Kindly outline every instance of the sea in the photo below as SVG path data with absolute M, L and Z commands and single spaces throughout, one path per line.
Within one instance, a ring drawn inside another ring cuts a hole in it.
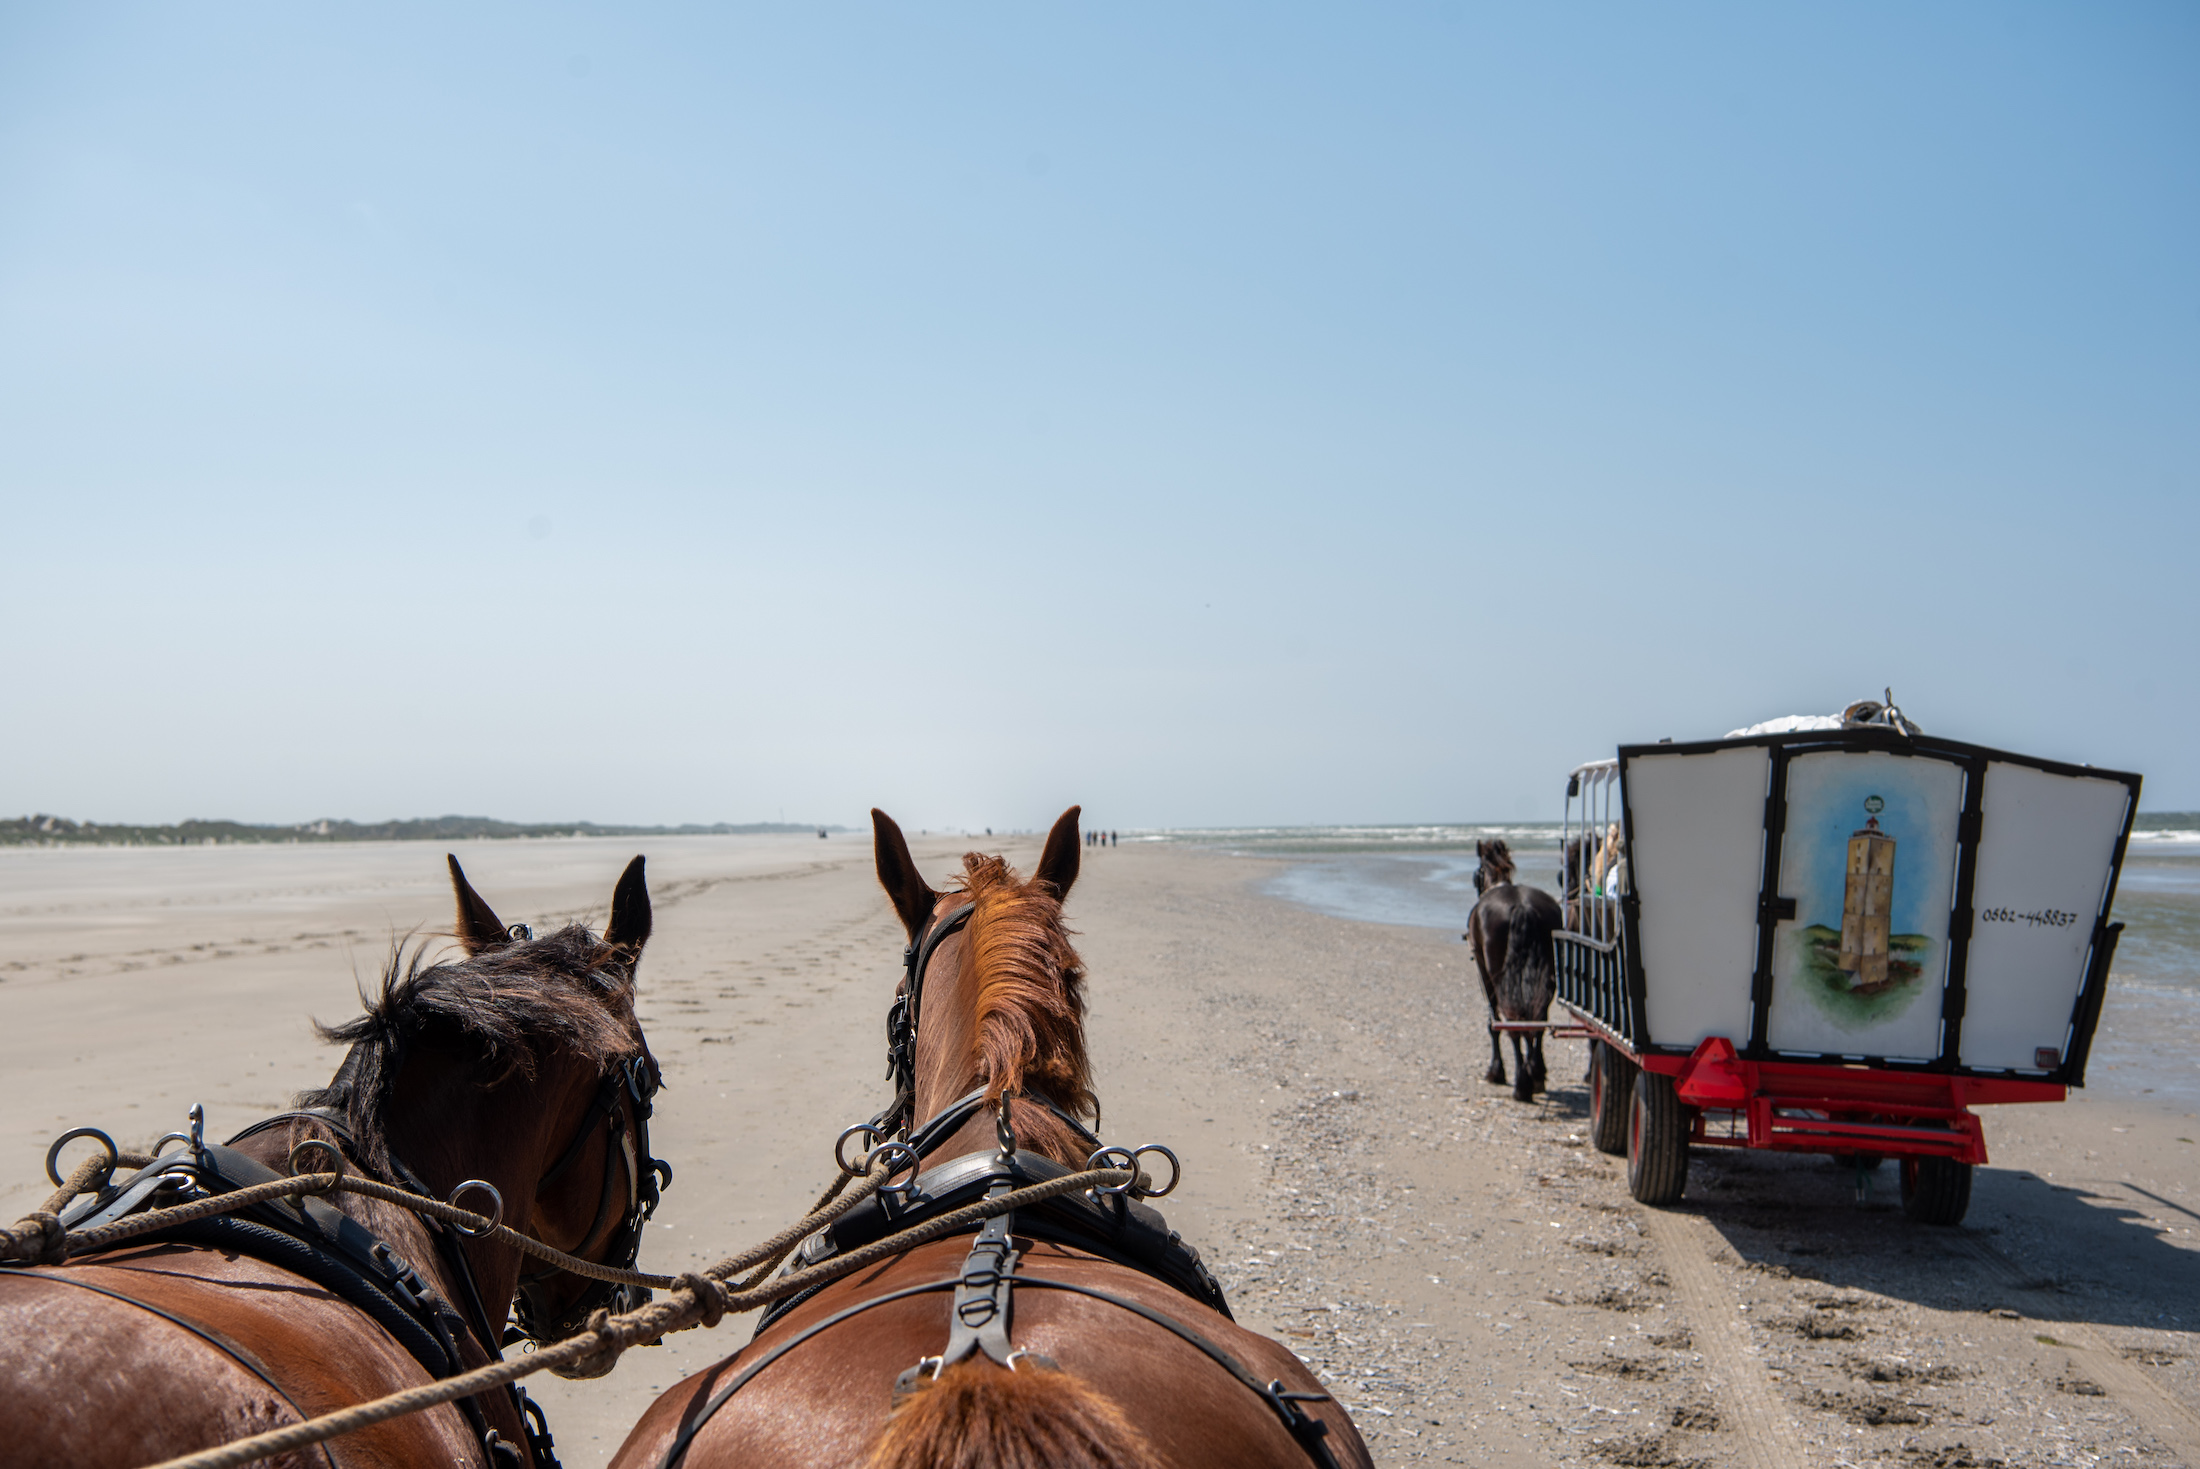
M 2200 1112 L 2200 813 L 2143 813 L 2136 819 L 2111 916 L 2125 924 L 2088 1070 L 2089 1088 L 2186 1112 Z M 1191 829 L 1136 834 L 1135 839 L 1200 845 L 1231 857 L 1271 859 L 1274 866 L 1262 885 L 1268 894 L 1313 911 L 1348 919 L 1462 932 L 1475 898 L 1476 841 L 1501 837 L 1516 858 L 1517 880 L 1558 892 L 1560 827 L 1556 822 L 1471 825 L 1278 827 Z

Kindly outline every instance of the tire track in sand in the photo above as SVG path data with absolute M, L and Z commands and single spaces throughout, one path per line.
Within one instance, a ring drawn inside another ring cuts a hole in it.
M 2042 1326 L 2055 1343 L 2071 1354 L 2072 1362 L 2147 1429 L 2191 1465 L 2200 1465 L 2200 1415 L 2165 1389 L 2086 1322 L 2050 1311 L 2026 1312 L 2022 1326 Z M 2013 1294 L 2052 1299 L 2052 1294 L 2001 1251 L 1976 1238 L 1957 1237 L 1948 1241 L 1953 1252 L 1978 1262 L 1985 1272 Z
M 1718 1238 L 1708 1223 L 1694 1213 L 1645 1208 L 1642 1212 L 1645 1232 L 1657 1247 L 1673 1287 L 1683 1303 L 1692 1330 L 1721 1392 L 1718 1401 L 1739 1442 L 1739 1462 L 1751 1469 L 1809 1469 L 1796 1423 L 1767 1377 L 1749 1339 L 1749 1327 L 1733 1291 L 1717 1275 L 1711 1258 Z

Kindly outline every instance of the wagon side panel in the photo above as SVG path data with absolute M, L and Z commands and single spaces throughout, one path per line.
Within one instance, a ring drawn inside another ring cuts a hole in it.
M 1960 1057 L 1963 1068 L 2056 1071 L 2072 1058 L 2070 1033 L 2095 944 L 2100 942 L 2133 798 L 2127 785 L 2114 778 L 2071 776 L 1995 760 L 1987 766 L 1969 962 L 1970 1000 L 1961 1035 Z
M 1755 745 L 1689 752 L 1637 748 L 1621 751 L 1621 773 L 1635 914 L 1634 942 L 1642 976 L 1642 1048 L 1687 1051 L 1709 1036 L 1748 1036 L 1750 1029 L 1770 750 Z

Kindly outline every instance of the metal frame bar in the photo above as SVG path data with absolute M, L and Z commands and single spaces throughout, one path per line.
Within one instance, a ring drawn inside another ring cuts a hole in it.
M 1633 928 L 1632 848 L 1617 758 L 1581 764 L 1569 776 L 1560 840 L 1560 886 L 1567 888 L 1566 847 L 1577 839 L 1581 844 L 1580 865 L 1569 911 L 1570 925 L 1557 939 L 1562 994 L 1569 978 L 1578 979 L 1576 999 L 1564 1001 L 1568 1009 L 1631 1042 L 1639 1034 L 1642 1006 L 1638 967 L 1630 962 L 1628 935 Z M 1607 836 L 1616 827 L 1619 833 L 1616 868 L 1608 863 L 1600 886 L 1592 884 L 1592 867 Z M 1610 876 L 1615 869 L 1621 876 L 1615 884 Z

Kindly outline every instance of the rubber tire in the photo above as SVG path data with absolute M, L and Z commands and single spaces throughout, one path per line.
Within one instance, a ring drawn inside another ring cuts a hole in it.
M 1947 1227 L 1958 1225 L 1967 1213 L 1972 1188 L 1973 1166 L 1951 1159 L 1936 1157 L 1906 1157 L 1900 1160 L 1900 1190 L 1903 1210 L 1910 1219 L 1928 1225 Z
M 1671 1077 L 1639 1070 L 1632 1091 L 1628 1120 L 1627 1176 L 1632 1197 L 1645 1204 L 1665 1205 L 1677 1202 L 1684 1192 L 1688 1173 L 1690 1119 L 1688 1110 L 1679 1100 Z
M 1594 1146 L 1604 1154 L 1624 1157 L 1628 1146 L 1629 1113 L 1637 1071 L 1634 1061 L 1602 1040 L 1591 1040 L 1590 1119 Z

